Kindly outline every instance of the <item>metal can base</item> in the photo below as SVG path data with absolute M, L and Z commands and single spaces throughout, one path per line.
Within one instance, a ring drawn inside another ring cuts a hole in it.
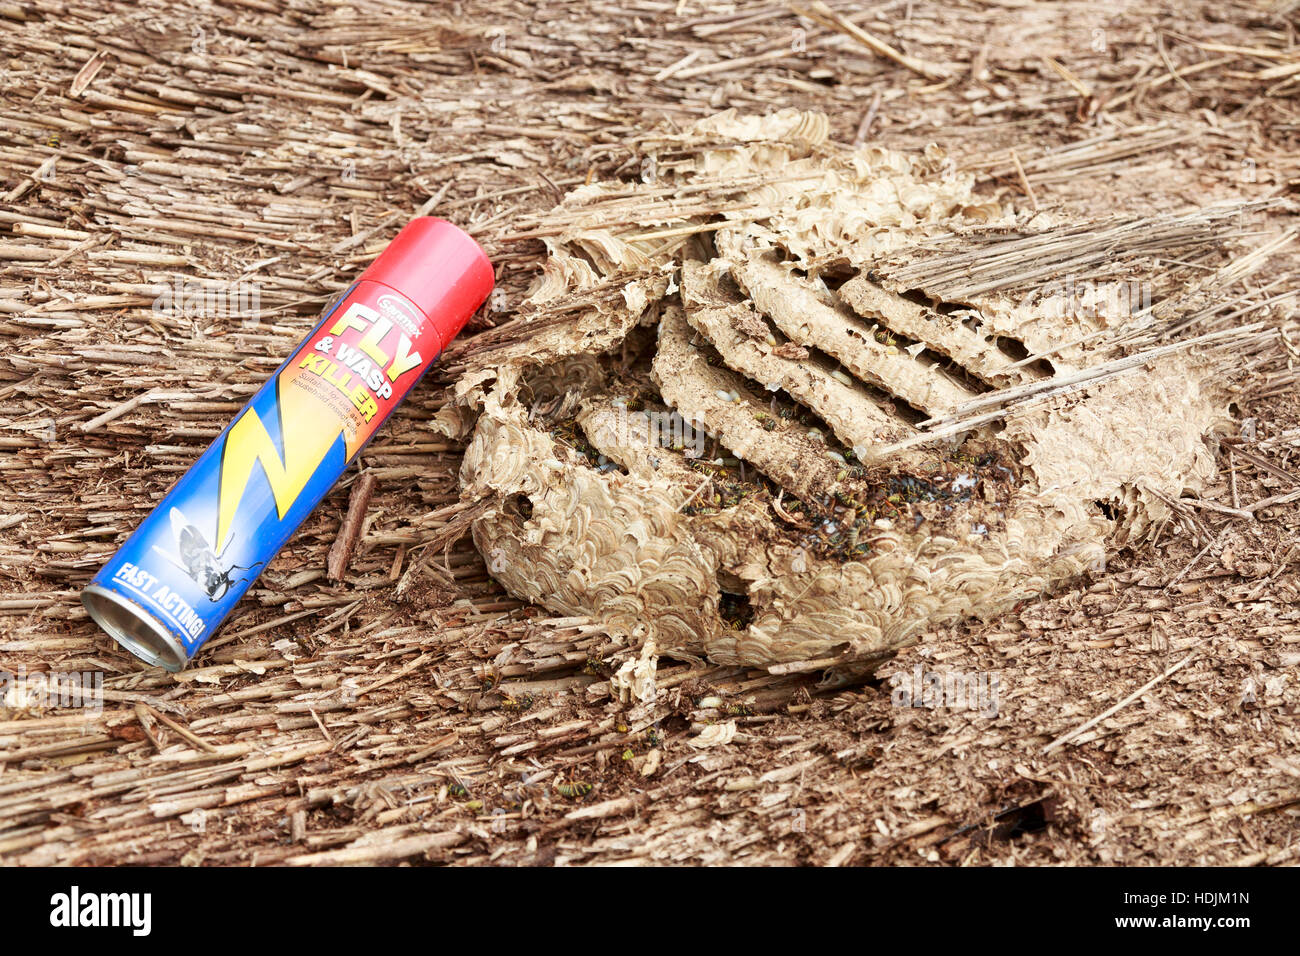
M 179 641 L 144 609 L 127 598 L 92 583 L 81 594 L 82 603 L 94 621 L 128 651 L 150 665 L 161 666 L 171 672 L 180 672 L 188 661 L 186 653 Z

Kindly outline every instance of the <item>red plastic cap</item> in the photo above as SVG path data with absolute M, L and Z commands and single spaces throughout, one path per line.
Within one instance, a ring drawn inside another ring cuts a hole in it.
M 450 222 L 432 217 L 418 217 L 409 222 L 364 272 L 360 278 L 385 284 L 407 298 L 418 307 L 436 330 L 444 349 L 456 336 L 494 288 L 494 270 L 485 252 L 473 238 Z

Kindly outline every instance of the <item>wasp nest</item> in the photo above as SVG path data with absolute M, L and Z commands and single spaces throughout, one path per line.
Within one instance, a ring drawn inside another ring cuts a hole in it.
M 594 183 L 574 190 L 542 223 L 550 255 L 518 318 L 474 342 L 442 425 L 470 439 L 460 476 L 465 496 L 490 502 L 471 532 L 494 575 L 511 593 L 561 614 L 588 615 L 609 629 L 672 653 L 743 665 L 872 663 L 939 623 L 996 613 L 1100 565 L 1110 548 L 1139 541 L 1168 514 L 1169 503 L 1212 478 L 1214 455 L 1206 440 L 1227 404 L 1212 380 L 1212 349 L 1166 346 L 1137 354 L 1114 343 L 1152 317 L 1146 306 L 1111 295 L 1025 296 L 1016 275 L 1039 279 L 1116 255 L 1113 239 L 1027 217 L 979 196 L 937 148 L 912 157 L 878 148 L 850 151 L 829 144 L 824 116 L 787 111 L 760 119 L 727 113 L 645 143 L 641 182 Z

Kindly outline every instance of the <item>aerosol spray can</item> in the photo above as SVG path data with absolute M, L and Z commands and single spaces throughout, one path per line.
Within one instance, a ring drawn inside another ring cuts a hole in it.
M 82 600 L 93 619 L 130 652 L 151 664 L 180 671 L 229 614 L 244 593 L 491 292 L 494 272 L 482 248 L 462 230 L 438 218 L 422 217 L 411 221 L 336 303 L 82 592 Z

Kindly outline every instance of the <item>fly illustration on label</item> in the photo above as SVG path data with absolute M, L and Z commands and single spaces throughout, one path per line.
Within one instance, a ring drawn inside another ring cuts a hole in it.
M 259 562 L 247 566 L 235 564 L 223 567 L 220 553 L 215 553 L 200 530 L 190 522 L 178 508 L 173 507 L 170 512 L 170 520 L 178 554 L 172 554 L 155 545 L 153 549 L 181 569 L 204 590 L 211 601 L 217 602 L 235 585 L 242 582 L 246 578 L 231 579 L 231 573 L 238 570 L 249 571 L 266 562 Z

